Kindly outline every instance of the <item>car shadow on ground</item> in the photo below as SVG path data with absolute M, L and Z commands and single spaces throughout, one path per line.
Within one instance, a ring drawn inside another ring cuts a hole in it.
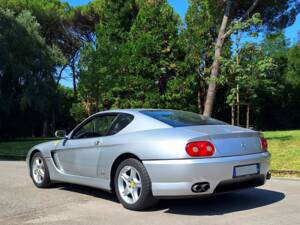
M 100 189 L 90 187 L 86 186 L 83 186 L 75 184 L 71 184 L 57 183 L 58 184 L 54 184 L 51 188 L 55 188 L 66 191 L 75 192 L 83 195 L 92 196 L 98 198 L 104 199 L 109 201 L 118 202 L 117 198 L 114 194 L 104 191 Z
M 195 216 L 205 216 L 222 215 L 234 212 L 242 211 L 261 207 L 269 205 L 285 199 L 285 194 L 281 192 L 272 191 L 259 188 L 254 188 L 232 193 L 230 193 L 202 198 L 167 200 L 161 201 L 159 205 L 157 206 L 157 210 L 165 210 L 164 213 Z
M 170 200 L 164 199 L 160 200 L 158 205 L 143 212 L 164 211 L 164 213 L 183 215 L 198 216 L 207 216 L 220 215 L 257 208 L 273 204 L 282 200 L 285 198 L 285 194 L 281 192 L 273 191 L 260 188 L 253 188 L 251 189 L 247 189 L 232 193 L 198 198 L 180 199 L 174 199 Z M 99 198 L 115 202 L 119 202 L 114 194 L 94 188 L 71 184 L 58 184 L 53 187 L 63 190 L 74 192 Z

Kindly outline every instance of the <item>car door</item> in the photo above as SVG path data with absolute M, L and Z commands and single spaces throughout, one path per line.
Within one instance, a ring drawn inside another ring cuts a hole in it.
M 103 139 L 108 133 L 110 128 L 117 116 L 117 114 L 104 114 L 95 116 L 85 122 L 77 128 L 72 132 L 70 137 L 65 142 L 62 148 L 56 151 L 55 157 L 58 162 L 60 168 L 65 174 L 78 176 L 91 177 L 97 177 L 97 175 L 100 153 L 100 146 Z

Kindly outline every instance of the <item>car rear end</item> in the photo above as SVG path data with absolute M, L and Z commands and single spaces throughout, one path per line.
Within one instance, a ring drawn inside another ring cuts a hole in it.
M 183 132 L 193 132 L 194 136 L 187 140 L 183 149 L 185 156 L 181 158 L 167 159 L 147 160 L 143 161 L 152 181 L 152 191 L 154 196 L 161 198 L 166 197 L 207 195 L 227 192 L 245 188 L 255 187 L 263 185 L 270 176 L 269 172 L 270 154 L 267 150 L 267 142 L 259 133 L 254 131 L 221 123 L 214 121 L 213 124 L 197 125 L 190 125 L 174 126 L 174 129 L 179 129 Z
M 260 186 L 264 184 L 268 175 L 270 154 L 266 152 L 254 154 L 229 157 L 207 158 L 197 159 L 161 160 L 145 161 L 143 162 L 149 174 L 152 181 L 152 187 L 153 195 L 158 197 L 177 196 L 184 196 L 210 194 L 231 191 L 238 189 Z

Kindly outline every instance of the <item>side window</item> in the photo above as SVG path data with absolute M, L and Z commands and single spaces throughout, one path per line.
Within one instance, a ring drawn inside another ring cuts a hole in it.
M 133 116 L 129 114 L 126 114 L 122 113 L 124 114 L 119 114 L 118 118 L 115 121 L 112 125 L 112 126 L 109 132 L 109 135 L 113 135 L 117 133 L 126 127 L 134 118 Z
M 97 137 L 106 136 L 108 133 L 110 127 L 117 116 L 118 115 L 105 115 L 101 116 L 98 116 L 88 122 L 76 131 L 72 137 L 72 139 L 76 139 L 87 138 Z

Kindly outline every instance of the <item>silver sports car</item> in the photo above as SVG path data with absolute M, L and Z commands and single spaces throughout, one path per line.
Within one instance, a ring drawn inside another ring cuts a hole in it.
M 32 147 L 27 156 L 27 163 L 31 178 L 36 186 L 40 188 L 48 187 L 55 182 L 67 182 L 90 186 L 114 192 L 124 207 L 133 210 L 140 210 L 153 205 L 161 198 L 190 197 L 195 197 L 220 193 L 263 185 L 270 177 L 269 168 L 270 154 L 267 150 L 267 142 L 258 132 L 230 125 L 214 119 L 189 112 L 174 110 L 148 109 L 130 109 L 128 110 L 113 110 L 97 113 L 86 119 L 67 135 L 65 131 L 57 131 L 56 135 L 60 140 L 45 143 Z

